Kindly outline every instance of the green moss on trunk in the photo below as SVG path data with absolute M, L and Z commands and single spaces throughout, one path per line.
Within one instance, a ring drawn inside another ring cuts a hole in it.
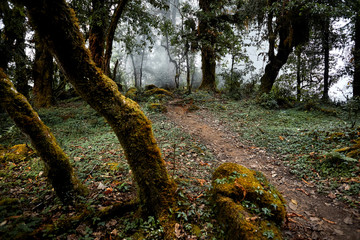
M 80 32 L 74 12 L 68 6 L 64 0 L 47 1 L 43 0 L 36 1 L 23 1 L 27 8 L 32 22 L 41 38 L 45 40 L 67 78 L 75 88 L 78 93 L 96 110 L 105 117 L 117 136 L 122 146 L 138 186 L 140 201 L 147 213 L 154 215 L 161 219 L 165 217 L 168 209 L 174 202 L 174 197 L 176 189 L 176 185 L 168 176 L 165 165 L 152 132 L 151 123 L 139 108 L 138 104 L 122 95 L 118 90 L 116 84 L 97 68 L 84 44 L 84 38 Z
M 9 115 L 19 128 L 30 138 L 32 145 L 36 150 L 45 164 L 48 179 L 54 188 L 59 198 L 65 203 L 71 203 L 74 197 L 78 193 L 84 193 L 85 189 L 79 182 L 74 173 L 69 161 L 69 159 L 57 143 L 55 138 L 48 127 L 44 124 L 23 95 L 16 91 L 13 84 L 7 77 L 4 72 L 0 68 L 0 105 L 7 111 Z

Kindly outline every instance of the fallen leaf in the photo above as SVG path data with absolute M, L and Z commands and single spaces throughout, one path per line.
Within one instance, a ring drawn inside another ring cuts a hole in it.
M 353 223 L 353 222 L 352 218 L 348 217 L 347 216 L 344 220 L 344 223 L 348 225 L 352 225 Z
M 111 235 L 115 235 L 115 237 L 118 233 L 117 229 L 114 229 L 111 233 Z
M 181 238 L 182 234 L 181 233 L 181 227 L 179 223 L 176 223 L 175 226 L 175 234 L 176 238 Z
M 106 189 L 106 186 L 101 182 L 100 182 L 97 188 L 98 189 L 102 190 Z
M 209 164 L 202 161 L 199 163 L 201 166 L 205 166 L 209 165 Z
M 290 202 L 289 205 L 290 209 L 294 211 L 297 209 L 297 205 L 292 202 Z
M 332 198 L 330 199 L 335 199 L 336 198 L 336 194 L 335 194 L 332 192 L 328 194 L 328 197 Z
M 280 136 L 279 135 L 279 139 L 282 141 L 285 140 L 284 137 Z
M 316 217 L 310 217 L 309 219 L 312 221 L 320 221 L 320 218 Z
M 291 202 L 296 205 L 298 204 L 296 200 L 292 199 L 291 198 Z
M 344 232 L 343 231 L 338 229 L 334 229 L 334 232 L 338 235 L 343 236 L 344 234 Z
M 105 192 L 103 193 L 107 195 L 113 192 L 113 188 L 106 188 Z

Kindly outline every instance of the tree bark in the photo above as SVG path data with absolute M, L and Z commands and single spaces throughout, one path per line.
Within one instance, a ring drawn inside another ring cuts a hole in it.
M 90 53 L 85 47 L 83 38 L 78 26 L 74 11 L 67 6 L 65 0 L 56 0 L 50 1 L 40 0 L 23 1 L 27 8 L 30 17 L 35 29 L 48 44 L 50 50 L 56 58 L 67 78 L 77 91 L 89 104 L 105 118 L 116 134 L 122 146 L 138 187 L 138 195 L 146 213 L 157 216 L 161 221 L 168 218 L 167 214 L 168 208 L 174 204 L 175 198 L 176 184 L 170 179 L 152 131 L 151 123 L 139 108 L 138 104 L 126 98 L 118 91 L 115 83 L 100 71 L 92 60 Z
M 296 88 L 297 92 L 296 97 L 297 95 L 297 101 L 300 101 L 301 99 L 301 54 L 302 50 L 300 47 L 296 49 L 296 61 L 297 59 L 296 68 L 297 86 Z
M 101 68 L 103 64 L 104 57 L 105 37 L 105 33 L 107 26 L 106 19 L 107 13 L 104 11 L 105 7 L 105 0 L 92 0 L 93 13 L 92 14 L 92 20 L 90 24 L 89 41 L 89 47 L 94 61 L 99 68 Z
M 286 64 L 288 58 L 294 47 L 301 45 L 308 41 L 309 33 L 309 22 L 306 11 L 302 11 L 301 5 L 300 5 L 290 10 L 284 10 L 280 13 L 277 14 L 276 25 L 276 30 L 273 31 L 272 23 L 273 15 L 272 11 L 269 13 L 268 18 L 269 42 L 269 61 L 265 68 L 265 72 L 261 79 L 261 83 L 259 92 L 259 96 L 264 93 L 269 93 L 271 90 L 280 70 L 284 64 Z M 279 44 L 277 53 L 275 56 L 275 48 L 276 32 L 279 36 Z
M 50 107 L 53 103 L 53 73 L 54 69 L 53 58 L 51 54 L 46 47 L 46 45 L 40 40 L 37 35 L 35 38 L 35 57 L 33 69 L 33 73 L 34 85 L 33 89 L 34 101 L 34 106 L 38 108 L 46 107 Z
M 3 71 L 4 70 L 0 69 L 0 105 L 5 109 L 21 131 L 28 135 L 33 146 L 44 162 L 47 175 L 49 181 L 54 188 L 58 197 L 59 197 L 64 204 L 72 203 L 76 194 L 80 193 L 83 194 L 86 190 L 83 185 L 79 182 L 74 173 L 68 157 L 59 146 L 55 138 L 48 127 L 41 121 L 37 113 L 33 109 L 25 97 L 15 90 L 14 86 Z
M 271 58 L 271 54 L 269 58 L 269 63 L 267 64 L 265 68 L 265 72 L 260 81 L 261 82 L 260 89 L 260 95 L 263 93 L 269 93 L 271 90 L 280 70 L 282 67 L 287 61 L 288 57 L 292 51 L 292 47 L 289 42 L 286 42 L 286 40 L 289 36 L 290 32 L 288 27 L 282 27 L 279 31 L 280 38 L 279 42 L 278 53 L 272 57 Z
M 355 36 L 354 41 L 355 39 L 354 59 L 354 67 L 353 86 L 353 97 L 360 97 L 360 15 L 360 11 L 358 11 L 355 19 Z
M 111 21 L 106 37 L 106 44 L 105 55 L 103 64 L 103 68 L 102 68 L 104 72 L 107 76 L 110 76 L 110 62 L 112 54 L 113 38 L 114 40 L 115 31 L 120 18 L 125 8 L 125 7 L 129 0 L 120 0 L 116 9 L 115 10 L 113 15 Z
M 329 94 L 328 96 L 329 88 L 329 65 L 330 42 L 329 44 L 330 38 L 330 21 L 329 17 L 326 17 L 325 21 L 324 19 L 324 28 L 322 32 L 323 36 L 322 35 L 322 40 L 324 59 L 324 69 L 323 82 L 324 80 L 323 92 L 322 101 L 326 102 L 329 101 Z
M 199 19 L 199 33 L 202 40 L 201 46 L 202 66 L 202 82 L 199 88 L 205 90 L 216 91 L 216 58 L 214 46 L 215 42 L 215 33 L 213 33 L 211 29 L 210 22 L 203 17 Z M 213 10 L 212 7 L 217 1 L 211 0 L 212 1 L 204 0 L 199 0 L 199 5 L 201 9 L 205 15 L 211 14 Z

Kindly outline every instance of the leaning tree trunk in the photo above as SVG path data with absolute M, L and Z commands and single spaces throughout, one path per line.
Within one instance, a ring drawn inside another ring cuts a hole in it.
M 260 90 L 260 95 L 264 93 L 269 93 L 271 90 L 274 84 L 279 72 L 282 67 L 287 61 L 288 57 L 292 51 L 292 47 L 290 42 L 287 41 L 288 38 L 290 33 L 289 28 L 289 26 L 283 26 L 279 31 L 280 38 L 279 43 L 278 51 L 276 55 L 271 56 L 270 54 L 269 58 L 269 62 L 266 66 L 264 75 L 261 78 L 260 83 L 261 81 Z
M 53 58 L 51 54 L 46 47 L 46 46 L 36 35 L 35 40 L 35 58 L 33 68 L 33 75 L 34 85 L 33 90 L 34 100 L 34 106 L 38 108 L 46 107 L 50 107 L 53 103 L 54 98 L 53 97 L 53 75 L 54 69 Z
M 357 12 L 357 14 L 355 20 L 355 36 L 354 41 L 355 39 L 354 58 L 354 67 L 353 86 L 353 97 L 360 97 L 360 16 L 360 12 Z
M 176 184 L 172 181 L 167 173 L 165 164 L 152 132 L 151 122 L 146 117 L 135 102 L 125 97 L 118 91 L 115 83 L 100 71 L 92 60 L 90 53 L 85 47 L 84 39 L 79 29 L 74 11 L 70 9 L 64 0 L 56 0 L 50 1 L 40 0 L 22 1 L 26 5 L 33 25 L 40 35 L 48 44 L 49 48 L 56 58 L 67 78 L 81 96 L 107 120 L 117 136 L 124 150 L 138 188 L 139 199 L 147 214 L 153 214 L 161 220 L 167 218 L 168 209 L 175 201 Z
M 265 68 L 265 72 L 260 81 L 261 81 L 259 96 L 264 93 L 269 93 L 271 90 L 281 68 L 287 62 L 288 58 L 294 47 L 300 46 L 308 41 L 309 35 L 309 24 L 308 9 L 301 5 L 287 11 L 282 12 L 282 15 L 277 17 L 276 28 L 276 32 L 272 26 L 273 13 L 270 11 L 268 18 L 269 44 L 269 62 Z M 277 53 L 275 56 L 275 47 L 276 33 L 278 30 L 279 40 Z
M 29 136 L 33 147 L 34 147 L 41 158 L 44 161 L 48 179 L 55 190 L 57 195 L 64 204 L 72 203 L 77 193 L 85 193 L 86 190 L 83 185 L 79 182 L 74 173 L 68 157 L 59 146 L 50 130 L 40 119 L 37 113 L 33 109 L 27 100 L 25 96 L 16 91 L 13 84 L 0 67 L 0 105 L 7 111 L 9 115 L 20 129 Z

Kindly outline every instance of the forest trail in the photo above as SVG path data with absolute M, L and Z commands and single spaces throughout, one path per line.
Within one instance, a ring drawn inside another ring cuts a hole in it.
M 315 186 L 308 183 L 304 180 L 299 180 L 297 177 L 290 173 L 288 168 L 284 166 L 282 161 L 270 156 L 265 150 L 252 146 L 247 146 L 240 142 L 236 134 L 227 129 L 226 124 L 204 109 L 193 112 L 188 111 L 189 105 L 183 104 L 179 104 L 180 101 L 174 100 L 167 105 L 167 115 L 169 119 L 190 134 L 197 138 L 210 149 L 211 149 L 216 157 L 218 162 L 217 166 L 225 162 L 234 162 L 255 170 L 262 171 L 272 184 L 276 186 L 283 195 L 287 202 L 288 220 L 287 226 L 284 230 L 284 236 L 288 239 L 324 239 L 328 240 L 345 239 L 360 239 L 360 216 L 358 210 L 346 206 L 342 203 L 338 201 L 330 193 L 328 196 L 318 193 Z

